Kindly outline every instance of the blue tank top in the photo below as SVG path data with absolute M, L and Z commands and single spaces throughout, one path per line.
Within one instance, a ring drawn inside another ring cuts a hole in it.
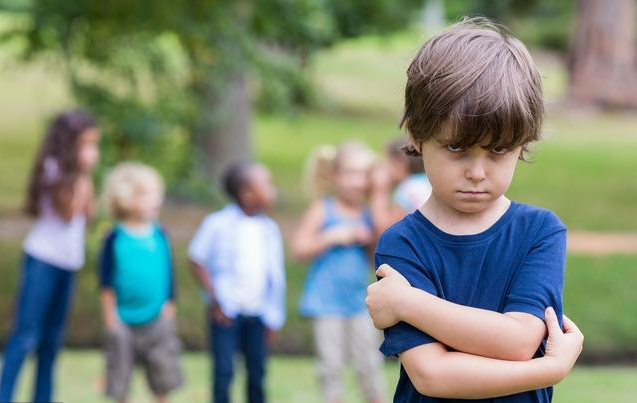
M 371 279 L 370 262 L 366 247 L 361 245 L 348 245 L 330 248 L 315 258 L 310 265 L 300 302 L 299 310 L 301 314 L 308 317 L 327 316 L 353 316 L 361 313 L 366 310 L 365 300 L 367 287 Z M 334 198 L 326 198 L 324 201 L 325 219 L 321 230 L 325 230 L 338 225 L 363 225 L 372 230 L 371 216 L 367 210 L 357 218 L 349 218 L 343 217 L 337 212 Z

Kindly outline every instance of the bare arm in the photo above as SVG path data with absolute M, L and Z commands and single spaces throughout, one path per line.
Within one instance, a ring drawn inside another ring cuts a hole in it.
M 292 252 L 295 258 L 300 261 L 308 261 L 312 259 L 323 252 L 331 246 L 330 241 L 321 230 L 321 225 L 324 219 L 324 208 L 322 202 L 316 200 L 302 216 L 301 220 L 292 242 Z
M 504 360 L 526 361 L 533 357 L 546 333 L 546 327 L 540 319 L 530 314 L 514 312 L 504 314 L 488 310 L 464 306 L 447 301 L 418 289 L 412 287 L 404 296 L 404 300 L 399 318 L 457 350 L 472 354 Z M 427 311 L 427 315 L 422 315 L 423 311 Z M 473 337 L 465 337 L 469 333 Z M 451 322 L 448 318 L 455 318 Z
M 382 167 L 378 167 L 373 175 L 373 187 L 370 199 L 370 207 L 374 229 L 376 236 L 380 236 L 383 232 L 393 224 L 403 218 L 408 213 L 391 201 L 391 190 L 392 184 L 389 178 L 387 177 L 388 173 Z
M 509 395 L 526 391 L 540 389 L 557 384 L 569 373 L 582 349 L 583 337 L 576 325 L 564 317 L 565 329 L 566 333 L 562 333 L 553 310 L 549 309 L 546 314 L 549 331 L 549 339 L 545 357 L 524 361 L 508 361 L 482 357 L 459 352 L 448 351 L 445 346 L 439 343 L 433 343 L 419 346 L 400 354 L 400 359 L 410 379 L 419 393 L 429 396 L 445 398 L 472 399 L 490 398 Z
M 109 330 L 113 330 L 119 323 L 119 318 L 116 309 L 116 305 L 115 296 L 112 289 L 108 288 L 103 288 L 100 295 L 101 303 L 101 308 L 103 321 L 105 328 Z
M 225 325 L 229 324 L 233 321 L 224 314 L 216 299 L 214 284 L 208 275 L 205 267 L 196 262 L 191 259 L 191 266 L 194 274 L 197 281 L 207 294 L 210 302 L 210 313 L 215 320 L 220 323 Z
M 337 245 L 345 245 L 357 243 L 362 244 L 369 244 L 372 240 L 369 230 L 345 225 L 338 225 L 326 230 L 322 230 L 325 214 L 324 207 L 322 201 L 315 201 L 308 209 L 302 218 L 293 240 L 292 247 L 292 251 L 295 258 L 300 261 L 309 261 L 322 253 L 326 250 Z
M 214 297 L 214 287 L 212 282 L 207 274 L 206 269 L 198 263 L 192 260 L 191 261 L 191 266 L 193 274 L 198 283 L 205 291 L 211 298 Z
M 532 358 L 546 334 L 546 327 L 541 320 L 530 314 L 513 312 L 504 314 L 483 309 L 464 306 L 447 301 L 419 289 L 410 286 L 406 279 L 388 265 L 384 265 L 376 272 L 384 279 L 369 286 L 367 304 L 375 325 L 379 328 L 387 328 L 401 321 L 406 322 L 456 350 L 471 354 L 503 360 L 525 361 Z

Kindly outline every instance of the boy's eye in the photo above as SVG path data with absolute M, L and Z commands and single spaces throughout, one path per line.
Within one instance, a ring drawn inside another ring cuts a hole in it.
M 466 151 L 466 149 L 460 146 L 453 145 L 451 144 L 452 145 L 447 145 L 446 148 L 449 152 L 456 153 L 458 153 Z
M 490 151 L 494 154 L 499 155 L 503 155 L 507 154 L 510 150 L 506 148 L 502 147 L 498 147 L 496 148 L 492 148 Z

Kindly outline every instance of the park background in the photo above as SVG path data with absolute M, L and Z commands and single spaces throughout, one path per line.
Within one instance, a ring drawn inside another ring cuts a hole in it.
M 635 0 L 529 1 L 304 0 L 176 1 L 1 0 L 0 5 L 0 346 L 6 340 L 19 273 L 22 240 L 31 223 L 21 212 L 24 190 L 35 154 L 48 120 L 61 109 L 80 104 L 95 112 L 103 129 L 102 160 L 96 178 L 98 185 L 109 168 L 122 159 L 139 159 L 160 169 L 169 184 L 169 195 L 161 220 L 174 240 L 179 280 L 178 322 L 180 335 L 188 351 L 184 356 L 187 382 L 173 401 L 207 402 L 209 386 L 209 362 L 205 349 L 204 309 L 184 251 L 201 218 L 225 202 L 215 185 L 218 172 L 228 159 L 252 156 L 271 168 L 281 195 L 273 216 L 281 224 L 287 243 L 308 200 L 303 191 L 302 176 L 305 159 L 316 145 L 360 138 L 380 153 L 384 144 L 398 134 L 406 66 L 425 38 L 463 15 L 484 15 L 505 24 L 528 45 L 541 71 L 547 103 L 545 139 L 534 148 L 530 163 L 520 163 L 508 197 L 554 210 L 570 229 L 564 311 L 579 324 L 586 337 L 584 353 L 575 372 L 556 389 L 556 403 L 630 402 L 637 393 L 637 163 L 637 93 Z M 89 229 L 88 264 L 80 273 L 73 312 L 58 372 L 58 399 L 66 402 L 101 401 L 102 359 L 99 353 L 101 330 L 95 262 L 101 240 L 111 224 L 103 213 Z M 268 382 L 271 402 L 320 402 L 313 365 L 309 322 L 298 316 L 297 306 L 306 266 L 287 259 L 288 320 L 276 344 Z M 140 376 L 135 381 L 133 401 L 150 401 Z M 385 369 L 390 386 L 398 378 L 397 362 L 389 360 Z M 360 401 L 352 373 L 348 374 L 348 401 Z M 30 368 L 21 379 L 21 399 L 29 396 Z M 236 394 L 242 393 L 241 382 L 235 382 Z

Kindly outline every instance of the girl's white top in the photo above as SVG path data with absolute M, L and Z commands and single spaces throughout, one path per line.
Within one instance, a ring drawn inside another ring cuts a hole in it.
M 84 214 L 78 213 L 73 216 L 70 221 L 65 221 L 57 212 L 53 206 L 50 196 L 46 195 L 41 200 L 40 213 L 35 223 L 28 234 L 23 244 L 24 251 L 31 256 L 57 267 L 71 271 L 77 271 L 84 265 L 85 255 L 85 234 L 86 218 Z M 44 181 L 54 181 L 59 175 L 56 160 L 46 159 Z

